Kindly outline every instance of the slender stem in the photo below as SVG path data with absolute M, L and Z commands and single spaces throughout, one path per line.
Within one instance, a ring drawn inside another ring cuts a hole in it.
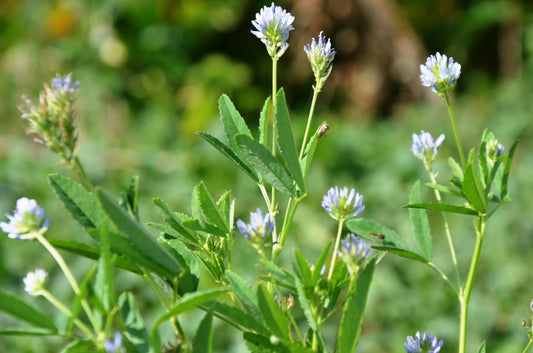
M 461 284 L 459 269 L 452 239 L 451 234 L 447 220 L 446 212 L 441 212 L 445 232 L 452 259 L 453 264 L 455 269 L 457 280 L 457 285 L 460 286 Z M 430 179 L 433 184 L 437 184 L 436 175 L 432 171 L 431 166 L 425 164 L 427 170 L 429 174 Z M 435 189 L 434 190 L 436 200 L 440 203 L 442 201 L 441 196 L 439 190 Z M 457 294 L 457 290 L 456 291 Z
M 56 261 L 70 284 L 76 295 L 79 295 L 81 291 L 78 285 L 69 268 L 62 257 L 57 251 L 46 239 L 40 232 L 37 236 L 38 241 L 45 247 Z M 81 304 L 87 316 L 93 327 L 96 331 L 100 332 L 100 326 L 95 319 L 92 313 L 91 309 L 84 297 L 81 301 Z
M 284 247 L 285 242 L 288 234 L 288 231 L 292 222 L 297 208 L 302 198 L 296 199 L 294 206 L 292 206 L 292 197 L 289 201 L 286 211 L 284 222 L 282 228 L 281 234 L 280 235 L 279 244 L 275 244 L 274 250 L 272 256 L 272 260 L 275 264 L 279 258 L 280 254 Z
M 300 161 L 303 157 L 303 156 L 307 142 L 308 135 L 314 111 L 317 98 L 320 91 L 317 87 L 315 87 L 311 105 L 308 118 L 306 127 L 299 157 Z
M 522 353 L 526 353 L 529 349 L 530 347 L 533 343 L 533 338 L 530 338 L 530 339 L 527 345 L 523 351 Z
M 475 220 L 476 236 L 476 242 L 468 276 L 464 289 L 459 295 L 459 299 L 461 307 L 460 326 L 460 330 L 459 353 L 465 353 L 466 351 L 467 330 L 468 316 L 468 308 L 478 263 L 481 251 L 486 225 L 486 216 L 477 216 Z
M 93 187 L 92 183 L 88 177 L 78 157 L 76 155 L 73 160 L 74 164 L 74 165 L 70 164 L 72 169 L 77 173 L 81 180 L 83 185 L 90 191 L 92 191 Z
M 458 149 L 462 163 L 463 169 L 466 167 L 466 161 L 465 159 L 463 150 L 457 130 L 454 114 L 451 105 L 448 94 L 446 92 L 444 96 L 446 101 L 446 102 L 454 133 Z
M 330 280 L 331 279 L 336 261 L 337 255 L 337 251 L 339 247 L 343 227 L 344 219 L 341 218 L 339 221 L 339 225 L 336 238 L 335 246 L 333 250 L 333 254 L 328 275 L 328 280 Z
M 276 157 L 277 151 L 277 93 L 277 59 L 273 58 L 272 61 L 272 115 L 273 119 L 272 130 L 272 154 Z M 275 189 L 276 188 L 272 187 L 271 194 L 271 206 L 272 210 L 271 215 L 272 217 L 275 207 L 276 209 L 276 194 Z M 276 223 L 274 219 L 274 228 L 276 228 Z M 273 234 L 276 235 L 276 229 Z
M 450 287 L 457 295 L 459 295 L 459 291 L 458 290 L 451 282 L 444 272 L 437 267 L 434 263 L 430 261 L 430 262 L 427 263 L 428 266 L 433 269 L 436 273 L 440 275 L 440 276 Z
M 44 297 L 53 305 L 60 311 L 65 315 L 70 318 L 72 316 L 72 312 L 67 308 L 59 301 L 52 294 L 46 290 L 43 289 L 38 292 L 38 294 Z M 95 337 L 89 328 L 79 319 L 74 319 L 74 323 L 87 337 L 93 341 L 95 341 Z

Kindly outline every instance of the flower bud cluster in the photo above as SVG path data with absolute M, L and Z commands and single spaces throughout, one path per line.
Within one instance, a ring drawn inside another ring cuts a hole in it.
M 34 136 L 34 141 L 44 145 L 54 152 L 61 156 L 66 162 L 70 162 L 74 157 L 77 150 L 78 128 L 75 122 L 75 112 L 73 108 L 73 104 L 77 95 L 79 85 L 78 81 L 73 82 L 71 73 L 64 76 L 57 75 L 52 81 L 50 85 L 44 84 L 44 90 L 40 92 L 38 104 L 34 104 L 31 100 L 24 98 L 24 104 L 19 106 L 19 109 L 22 113 L 21 118 L 28 121 L 28 133 Z
M 426 167 L 430 167 L 437 154 L 437 149 L 442 143 L 446 135 L 442 134 L 435 141 L 431 134 L 422 130 L 421 133 L 412 135 L 413 142 L 411 150 L 415 156 L 423 161 Z
M 240 232 L 249 240 L 256 246 L 262 245 L 264 241 L 266 236 L 270 234 L 274 231 L 274 222 L 271 218 L 269 213 L 263 215 L 262 211 L 258 208 L 256 212 L 250 212 L 250 223 L 247 224 L 243 221 L 241 219 L 237 220 L 236 224 Z
M 357 236 L 350 232 L 341 242 L 342 246 L 339 252 L 348 267 L 350 273 L 354 274 L 358 273 L 361 268 L 366 260 L 370 251 L 370 246 L 365 243 L 361 237 Z
M 420 332 L 417 332 L 414 337 L 409 335 L 407 338 L 407 343 L 405 343 L 404 347 L 407 353 L 438 353 L 443 345 L 443 340 L 438 341 L 437 338 L 429 333 L 423 333 L 421 336 Z
M 40 294 L 40 293 L 44 288 L 46 281 L 48 273 L 44 270 L 40 269 L 37 269 L 33 272 L 29 272 L 23 280 L 25 287 L 25 291 L 32 296 L 36 296 Z
M 304 46 L 304 50 L 306 53 L 310 62 L 316 81 L 316 89 L 320 91 L 331 72 L 333 59 L 336 53 L 334 49 L 332 48 L 330 38 L 326 39 L 322 34 L 322 30 L 318 36 L 317 42 L 313 37 L 311 44 Z
M 273 2 L 270 7 L 264 6 L 257 15 L 256 13 L 256 20 L 251 22 L 257 30 L 251 32 L 264 43 L 270 56 L 275 60 L 279 59 L 286 51 L 289 45 L 287 42 L 290 30 L 295 29 L 292 25 L 294 18 L 290 13 L 278 6 L 275 6 Z

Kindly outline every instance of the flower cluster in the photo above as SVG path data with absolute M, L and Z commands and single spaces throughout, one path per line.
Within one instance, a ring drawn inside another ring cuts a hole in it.
M 336 52 L 331 46 L 331 42 L 328 37 L 327 42 L 321 31 L 316 42 L 313 37 L 311 44 L 304 46 L 304 50 L 306 53 L 310 62 L 316 81 L 316 88 L 320 91 L 331 72 L 332 68 L 332 63 Z
M 341 240 L 342 247 L 339 252 L 343 259 L 346 263 L 351 273 L 357 273 L 359 269 L 364 263 L 370 251 L 370 246 L 365 243 L 361 237 L 357 236 L 350 232 L 345 239 Z
M 421 335 L 420 332 L 417 332 L 414 337 L 410 336 L 407 337 L 407 341 L 404 345 L 405 350 L 409 353 L 438 353 L 442 346 L 443 342 L 442 340 L 438 341 L 437 338 L 429 333 Z
M 278 6 L 276 6 L 272 3 L 271 7 L 264 6 L 256 16 L 255 21 L 252 21 L 253 26 L 257 29 L 256 31 L 252 30 L 251 32 L 264 43 L 270 56 L 275 60 L 279 59 L 285 52 L 289 45 L 287 42 L 290 30 L 295 29 L 292 25 L 294 18 L 290 13 Z
M 262 211 L 258 208 L 256 212 L 250 212 L 250 223 L 248 224 L 241 220 L 242 219 L 237 220 L 236 224 L 239 230 L 247 239 L 252 241 L 255 244 L 261 244 L 266 236 L 274 231 L 274 222 L 271 218 L 269 213 L 263 215 Z
M 412 147 L 411 149 L 413 153 L 417 158 L 421 159 L 428 168 L 430 167 L 437 154 L 437 149 L 442 143 L 446 135 L 442 134 L 435 141 L 431 134 L 422 130 L 421 133 L 412 135 L 413 141 Z
M 352 188 L 349 192 L 347 187 L 340 189 L 336 186 L 329 189 L 327 195 L 323 196 L 322 206 L 330 215 L 334 219 L 344 221 L 355 217 L 363 211 L 365 207 L 363 204 L 363 196 L 358 193 Z
M 41 269 L 37 269 L 33 272 L 29 272 L 23 280 L 25 287 L 25 291 L 32 296 L 36 296 L 40 294 L 44 287 L 48 273 Z
M 49 220 L 45 218 L 45 213 L 44 209 L 40 207 L 35 200 L 24 197 L 18 200 L 13 215 L 6 214 L 10 223 L 0 222 L 0 228 L 6 233 L 8 233 L 9 238 L 22 240 L 27 239 L 32 239 L 36 238 L 38 234 L 43 234 L 47 229 L 49 225 Z
M 24 98 L 25 104 L 18 107 L 22 113 L 21 118 L 27 120 L 29 126 L 27 130 L 34 138 L 35 142 L 42 144 L 59 155 L 69 163 L 75 156 L 78 136 L 78 129 L 75 123 L 75 114 L 72 106 L 77 94 L 80 82 L 72 80 L 72 73 L 64 76 L 57 75 L 52 81 L 50 85 L 45 84 L 44 89 L 39 96 L 39 102 L 36 106 L 31 100 Z
M 446 55 L 442 55 L 438 53 L 427 58 L 425 65 L 420 65 L 421 74 L 420 78 L 423 86 L 430 87 L 432 91 L 441 96 L 443 96 L 454 89 L 461 72 L 461 65 L 454 61 L 452 57 L 448 59 Z

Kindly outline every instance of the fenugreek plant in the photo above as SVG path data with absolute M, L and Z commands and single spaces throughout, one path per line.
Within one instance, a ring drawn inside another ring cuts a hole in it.
M 219 98 L 219 114 L 226 140 L 203 132 L 197 133 L 244 173 L 256 185 L 260 203 L 247 221 L 233 218 L 240 206 L 228 190 L 216 200 L 202 181 L 192 191 L 190 214 L 174 211 L 160 198 L 152 200 L 163 216 L 164 223 L 150 222 L 148 226 L 160 232 L 156 237 L 140 222 L 138 208 L 139 181 L 134 177 L 129 188 L 116 197 L 91 182 L 78 158 L 78 126 L 73 106 L 81 87 L 70 75 L 56 77 L 50 85 L 45 85 L 37 105 L 27 98 L 21 109 L 33 139 L 59 155 L 79 180 L 56 174 L 48 175 L 48 183 L 63 206 L 91 238 L 81 243 L 82 235 L 63 241 L 51 239 L 53 225 L 35 200 L 20 197 L 13 213 L 0 226 L 9 238 L 21 241 L 36 241 L 50 253 L 69 283 L 73 294 L 69 303 L 63 302 L 46 289 L 47 271 L 37 268 L 23 279 L 26 293 L 43 298 L 67 318 L 61 325 L 16 295 L 0 292 L 0 310 L 30 324 L 30 327 L 2 328 L 1 334 L 59 336 L 65 339 L 64 352 L 212 352 L 215 318 L 241 332 L 247 348 L 252 352 L 355 352 L 359 340 L 365 306 L 375 266 L 387 252 L 415 260 L 431 268 L 449 285 L 451 294 L 456 295 L 460 304 L 459 353 L 465 353 L 469 303 L 488 219 L 500 206 L 509 201 L 508 183 L 515 142 L 506 155 L 504 148 L 490 132 L 483 133 L 480 148 L 464 156 L 449 98 L 460 74 L 460 65 L 438 53 L 421 66 L 421 83 L 446 100 L 461 163 L 450 157 L 449 164 L 454 175 L 448 186 L 439 183 L 432 165 L 445 135 L 435 139 L 425 131 L 413 135 L 412 153 L 424 163 L 429 176 L 428 186 L 435 193 L 435 202 L 421 202 L 419 181 L 414 184 L 408 205 L 415 247 L 388 228 L 359 216 L 365 208 L 362 195 L 353 188 L 333 186 L 323 197 L 322 207 L 337 223 L 337 231 L 317 259 L 308 259 L 296 246 L 292 269 L 281 267 L 279 261 L 299 206 L 308 197 L 307 178 L 315 151 L 328 131 L 329 125 L 313 123 L 315 103 L 330 74 L 335 53 L 330 41 L 321 32 L 305 48 L 315 79 L 307 123 L 303 134 L 293 132 L 284 90 L 277 87 L 277 64 L 287 49 L 294 16 L 273 4 L 260 10 L 253 22 L 252 33 L 264 43 L 272 63 L 272 91 L 261 109 L 258 132 L 254 134 L 227 95 Z M 137 275 L 153 289 L 161 306 L 160 316 L 146 325 L 132 291 L 115 291 L 115 276 L 118 271 L 127 271 Z M 462 278 L 453 243 L 453 228 L 448 225 L 446 213 L 456 213 L 471 216 L 476 239 L 467 279 Z M 455 274 L 449 278 L 432 259 L 432 241 L 427 210 L 441 212 Z M 232 268 L 233 244 L 236 236 L 244 236 L 257 252 L 263 274 L 251 284 Z M 439 352 L 444 343 L 429 333 L 418 333 L 408 337 L 404 347 L 408 353 Z M 58 250 L 95 260 L 82 279 L 76 279 Z M 186 335 L 182 313 L 198 309 L 205 312 L 193 338 Z M 176 335 L 171 341 L 162 342 L 158 328 L 168 322 Z M 326 336 L 322 330 L 326 323 L 337 327 L 335 337 Z M 524 322 L 530 341 L 524 352 L 531 346 L 531 328 Z M 203 280 L 211 285 L 201 291 L 198 286 Z M 362 238 L 374 240 L 373 251 Z M 441 194 L 458 201 L 449 203 Z

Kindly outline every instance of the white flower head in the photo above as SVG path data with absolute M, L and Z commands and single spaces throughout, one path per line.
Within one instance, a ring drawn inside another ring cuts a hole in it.
M 48 273 L 44 270 L 40 269 L 36 269 L 34 272 L 30 272 L 24 277 L 23 281 L 25 285 L 25 291 L 29 294 L 33 296 L 39 295 L 41 290 L 43 290 L 45 285 Z
M 45 232 L 49 225 L 49 220 L 45 218 L 45 210 L 39 206 L 35 200 L 24 197 L 17 200 L 16 207 L 13 215 L 6 214 L 9 220 L 9 223 L 4 222 L 0 222 L 0 228 L 6 233 L 8 233 L 9 238 L 22 240 L 27 239 L 34 239 L 39 233 L 41 234 Z

